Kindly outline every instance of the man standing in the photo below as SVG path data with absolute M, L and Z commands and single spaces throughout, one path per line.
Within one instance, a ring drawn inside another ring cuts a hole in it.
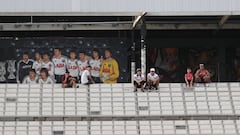
M 89 64 L 88 65 L 88 60 L 86 55 L 85 52 L 80 52 L 79 55 L 79 60 L 77 62 L 79 70 L 79 78 L 81 82 L 81 77 L 83 72 Z
M 96 49 L 94 49 L 93 52 L 93 59 L 90 60 L 89 63 L 92 68 L 91 70 L 91 74 L 93 79 L 95 83 L 100 83 L 100 77 L 99 73 L 101 64 L 101 59 L 99 53 L 100 52 Z
M 54 64 L 50 61 L 50 57 L 48 53 L 44 53 L 43 56 L 42 67 L 40 68 L 46 68 L 48 71 L 49 76 L 53 79 L 51 80 L 55 80 L 54 77 L 55 79 L 54 72 Z
M 71 51 L 70 54 L 70 59 L 68 59 L 67 65 L 67 69 L 69 73 L 70 76 L 76 78 L 74 79 L 78 80 L 79 71 L 76 57 L 76 53 L 73 51 Z
M 106 83 L 117 83 L 117 80 L 119 76 L 119 69 L 117 61 L 113 58 L 112 59 L 112 54 L 110 50 L 111 49 L 106 49 L 105 52 L 105 60 L 103 60 L 100 70 L 100 76 L 103 82 Z
M 54 65 L 54 72 L 56 83 L 61 83 L 61 80 L 65 73 L 67 68 L 67 58 L 61 54 L 61 50 L 59 48 L 55 48 L 54 51 L 54 55 L 52 59 L 52 61 Z
M 32 69 L 34 69 L 37 75 L 40 76 L 40 71 L 42 67 L 42 57 L 40 53 L 38 52 L 36 52 L 35 55 L 35 60 L 33 64 Z
M 20 83 L 18 82 L 22 83 L 22 82 L 24 78 L 24 77 L 28 75 L 30 70 L 32 69 L 32 66 L 34 61 L 31 59 L 29 59 L 29 56 L 27 52 L 26 52 L 24 53 L 23 54 L 23 59 L 18 62 L 17 67 L 17 82 Z

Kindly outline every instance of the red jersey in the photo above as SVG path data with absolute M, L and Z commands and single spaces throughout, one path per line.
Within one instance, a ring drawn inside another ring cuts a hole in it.
M 207 74 L 207 70 L 199 70 L 199 76 L 202 77 L 206 76 Z
M 193 74 L 191 73 L 186 73 L 185 76 L 186 80 L 192 80 L 193 78 Z

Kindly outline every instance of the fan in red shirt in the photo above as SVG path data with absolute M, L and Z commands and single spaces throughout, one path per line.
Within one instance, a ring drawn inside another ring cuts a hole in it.
M 195 82 L 198 83 L 209 83 L 211 81 L 210 78 L 210 74 L 208 70 L 206 68 L 205 70 L 204 64 L 200 64 L 200 68 L 196 71 L 195 76 Z
M 187 73 L 185 74 L 185 78 L 186 86 L 188 87 L 192 87 L 193 83 L 193 76 L 192 72 L 190 68 L 187 68 Z

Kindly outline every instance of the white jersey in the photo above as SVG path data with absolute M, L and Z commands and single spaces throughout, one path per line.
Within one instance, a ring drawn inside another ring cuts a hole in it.
M 77 62 L 79 70 L 79 75 L 81 76 L 83 71 L 85 70 L 88 65 L 88 60 L 83 61 L 85 62 L 78 60 Z
M 95 60 L 96 59 L 91 59 L 89 62 L 90 66 L 92 67 L 91 71 L 91 75 L 94 77 L 100 77 L 99 73 L 101 65 L 101 59 Z
M 67 63 L 67 57 L 63 56 L 60 56 L 60 58 L 56 58 L 54 57 L 53 56 L 52 61 L 54 65 L 54 74 L 57 75 L 64 75 L 66 73 Z
M 157 80 L 158 76 L 159 77 L 155 72 L 152 76 L 151 73 L 148 73 L 147 77 L 151 80 L 153 81 Z
M 78 77 L 79 73 L 79 71 L 77 61 L 76 59 L 74 60 L 69 59 L 67 63 L 67 68 L 69 72 L 69 74 L 73 77 Z
M 39 78 L 39 83 L 42 84 L 53 84 L 54 82 L 49 76 L 46 80 L 40 79 Z
M 48 70 L 48 74 L 51 76 L 55 75 L 54 74 L 54 64 L 50 61 L 46 62 L 48 63 L 42 62 L 42 68 L 46 68 Z
M 26 76 L 23 80 L 23 84 L 37 84 L 38 82 L 38 77 L 35 77 L 34 80 L 31 80 L 29 76 Z
M 89 82 L 88 77 L 90 76 L 90 72 L 88 70 L 84 70 L 82 73 L 81 80 L 81 84 L 85 84 Z
M 42 61 L 37 62 L 39 61 L 34 61 L 32 68 L 33 69 L 34 69 L 37 75 L 40 75 L 40 71 L 42 67 Z
M 145 80 L 145 76 L 142 74 L 140 76 L 136 74 L 134 76 L 134 80 L 139 81 Z

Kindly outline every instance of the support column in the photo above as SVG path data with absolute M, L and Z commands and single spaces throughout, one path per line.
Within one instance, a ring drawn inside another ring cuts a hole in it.
M 135 54 L 136 47 L 135 38 L 134 40 L 135 34 L 134 36 L 135 29 L 133 29 L 132 32 L 131 37 L 132 35 L 132 39 L 131 54 L 131 81 L 133 84 L 133 78 L 135 73 L 136 67 L 136 56 L 135 58 L 136 52 Z
M 220 48 L 216 49 L 218 50 L 218 63 L 219 61 L 218 66 L 218 80 L 216 81 L 222 82 L 220 81 L 225 81 L 226 79 L 226 66 L 225 68 L 226 64 L 226 59 L 225 61 L 226 55 L 226 48 Z
M 146 31 L 145 17 L 143 16 L 141 20 L 141 31 L 140 29 L 141 37 L 141 69 L 143 74 L 146 74 L 146 41 L 145 43 L 146 38 L 146 34 L 147 30 Z

